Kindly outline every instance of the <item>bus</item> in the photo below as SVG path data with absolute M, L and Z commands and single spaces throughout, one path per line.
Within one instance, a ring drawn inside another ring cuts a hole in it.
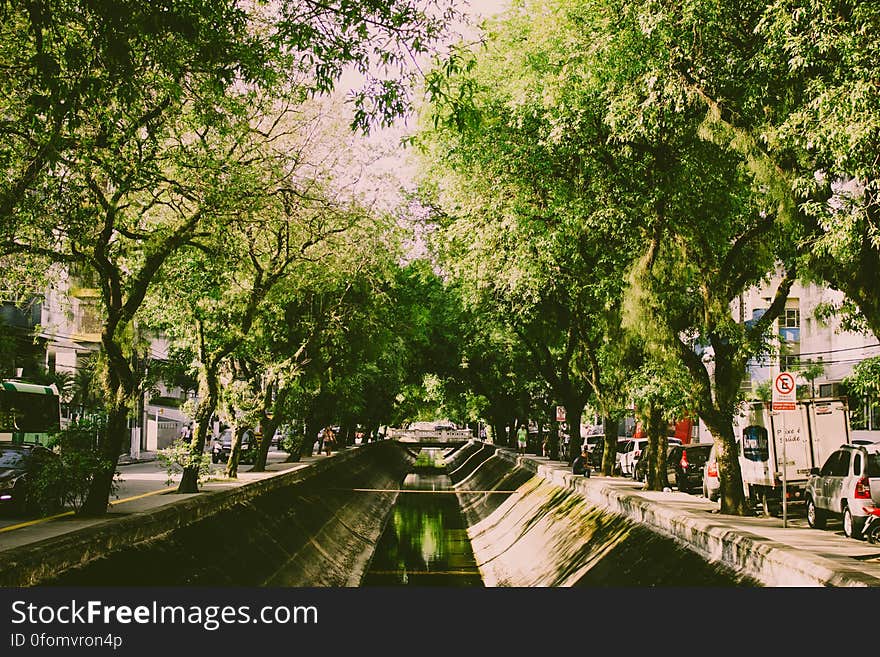
M 20 444 L 27 443 L 48 444 L 50 435 L 60 430 L 61 415 L 59 392 L 54 384 L 48 386 L 18 381 L 2 380 L 0 384 L 0 442 L 10 442 Z

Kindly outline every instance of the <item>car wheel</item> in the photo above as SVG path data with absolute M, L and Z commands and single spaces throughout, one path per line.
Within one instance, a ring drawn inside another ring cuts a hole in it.
M 826 524 L 826 518 L 825 513 L 822 509 L 817 508 L 812 498 L 808 497 L 806 501 L 806 513 L 808 525 L 812 528 L 819 529 L 824 529 Z
M 680 476 L 676 474 L 676 487 L 679 492 L 689 492 L 689 488 L 685 480 Z
M 849 538 L 857 539 L 861 538 L 862 520 L 854 517 L 848 507 L 844 508 L 843 521 L 843 526 L 844 534 Z

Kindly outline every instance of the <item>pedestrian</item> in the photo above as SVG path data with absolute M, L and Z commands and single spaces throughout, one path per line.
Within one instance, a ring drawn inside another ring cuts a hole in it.
M 328 426 L 324 429 L 323 442 L 324 451 L 327 456 L 330 456 L 336 441 L 334 432 L 332 427 Z
M 521 424 L 518 430 L 517 435 L 518 451 L 521 455 L 525 455 L 526 451 L 527 443 L 527 431 L 524 425 Z
M 580 455 L 575 458 L 572 465 L 572 473 L 576 475 L 582 475 L 585 477 L 590 477 L 590 456 L 586 447 L 582 447 Z

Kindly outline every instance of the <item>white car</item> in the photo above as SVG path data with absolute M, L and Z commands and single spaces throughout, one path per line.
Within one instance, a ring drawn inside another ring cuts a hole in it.
M 880 506 L 880 445 L 861 445 L 843 444 L 828 457 L 821 469 L 813 468 L 806 486 L 805 494 L 808 524 L 813 528 L 823 529 L 828 516 L 842 517 L 844 535 L 859 539 L 868 513 L 867 508 Z
M 648 443 L 648 438 L 630 438 L 618 443 L 617 460 L 617 469 L 619 473 L 625 476 L 632 476 L 634 467 Z
M 713 502 L 718 500 L 720 495 L 720 482 L 717 465 L 716 448 L 713 444 L 708 457 L 703 467 L 703 496 Z

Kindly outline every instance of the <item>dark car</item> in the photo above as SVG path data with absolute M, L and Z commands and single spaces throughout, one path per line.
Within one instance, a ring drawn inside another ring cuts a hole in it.
M 697 444 L 675 445 L 671 446 L 667 458 L 667 463 L 674 472 L 673 476 L 678 490 L 683 492 L 702 491 L 704 465 L 709 457 L 712 447 L 712 443 L 695 443 Z
M 29 483 L 40 471 L 50 461 L 58 458 L 57 454 L 42 446 L 34 444 L 22 444 L 0 443 L 0 511 L 12 514 L 21 514 L 28 513 L 31 509 L 31 501 L 29 497 Z
M 233 435 L 231 429 L 225 429 L 218 438 L 212 442 L 211 450 L 212 462 L 216 463 L 227 461 L 231 452 Z M 252 433 L 249 428 L 243 435 L 241 448 L 242 452 L 246 452 L 251 446 L 251 439 Z
M 676 488 L 684 493 L 703 488 L 703 467 L 708 457 L 712 447 L 712 443 L 686 444 L 669 444 L 667 450 L 667 475 L 666 486 L 675 481 Z M 647 462 L 641 458 L 636 464 L 633 477 L 639 481 L 646 481 L 647 473 Z
M 636 463 L 633 472 L 633 478 L 638 481 L 645 482 L 647 481 L 647 459 L 641 457 Z M 675 478 L 675 472 L 672 466 L 671 456 L 674 448 L 678 445 L 668 445 L 667 450 L 667 479 L 665 485 L 668 485 L 669 480 Z

